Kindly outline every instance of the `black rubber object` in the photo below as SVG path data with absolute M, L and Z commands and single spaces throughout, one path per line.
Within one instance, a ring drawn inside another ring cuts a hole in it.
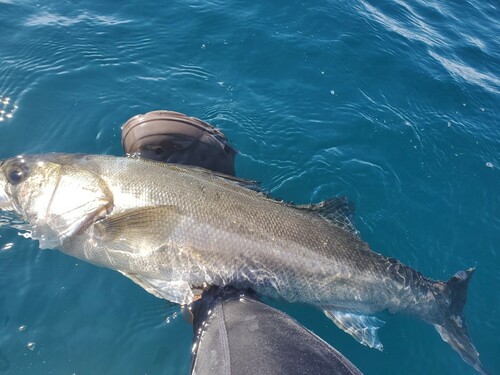
M 197 166 L 230 175 L 235 175 L 234 160 L 236 152 L 229 144 L 224 134 L 209 124 L 194 117 L 190 117 L 184 114 L 172 111 L 158 110 L 135 116 L 128 120 L 122 127 L 122 144 L 124 151 L 128 154 L 159 161 Z
M 258 301 L 251 293 L 238 291 L 229 287 L 223 288 L 213 287 L 203 294 L 202 299 L 192 304 L 192 312 L 194 317 L 193 326 L 195 334 L 191 371 L 191 375 L 300 375 L 312 374 L 319 375 L 363 375 L 360 371 L 343 355 L 316 335 L 285 314 Z

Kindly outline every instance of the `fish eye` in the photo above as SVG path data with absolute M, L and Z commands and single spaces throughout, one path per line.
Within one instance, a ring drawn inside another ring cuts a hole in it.
M 28 168 L 24 165 L 13 165 L 7 174 L 7 178 L 9 182 L 13 185 L 17 185 L 28 177 Z

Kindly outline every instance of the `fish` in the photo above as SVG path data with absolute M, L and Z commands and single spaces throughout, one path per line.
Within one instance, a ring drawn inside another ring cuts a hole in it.
M 442 338 L 469 364 L 482 374 L 487 373 L 470 338 L 463 311 L 473 268 L 458 272 L 446 281 L 435 281 L 397 260 L 372 251 L 352 225 L 353 206 L 346 198 L 337 197 L 318 204 L 298 206 L 271 198 L 248 181 L 198 168 L 116 156 L 54 153 L 42 155 L 24 155 L 0 161 L 0 209 L 13 212 L 23 220 L 33 239 L 39 241 L 40 248 L 57 249 L 66 254 L 93 264 L 118 271 L 155 296 L 183 305 L 188 305 L 201 296 L 203 290 L 210 286 L 231 286 L 238 289 L 251 289 L 261 295 L 293 302 L 307 303 L 320 309 L 340 328 L 364 345 L 382 351 L 383 346 L 378 337 L 378 329 L 385 323 L 375 315 L 381 312 L 400 313 L 416 317 L 434 326 Z

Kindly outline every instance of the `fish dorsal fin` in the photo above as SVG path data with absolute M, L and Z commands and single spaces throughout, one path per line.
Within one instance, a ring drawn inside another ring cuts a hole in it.
M 205 173 L 232 183 L 245 188 L 258 192 L 263 192 L 262 188 L 259 182 L 252 180 L 245 179 L 234 176 L 228 175 L 221 173 L 197 167 L 189 167 L 197 170 L 201 173 Z
M 186 305 L 191 303 L 196 298 L 191 287 L 187 282 L 179 280 L 167 281 L 155 278 L 151 276 L 129 273 L 119 270 L 119 272 L 133 281 L 148 292 L 159 298 L 165 299 L 171 302 Z
M 181 215 L 177 207 L 166 205 L 161 206 L 145 207 L 129 210 L 116 214 L 112 214 L 97 222 L 95 226 L 95 239 L 99 244 L 111 250 L 128 252 L 145 255 L 162 247 L 165 243 L 170 233 L 174 231 L 181 219 Z
M 217 178 L 233 184 L 259 193 L 263 192 L 259 182 L 257 181 L 245 179 L 215 171 L 192 165 L 170 163 L 166 163 L 148 159 L 142 158 L 138 155 L 133 154 L 128 156 L 128 158 L 140 160 L 144 163 L 154 164 L 178 172 L 191 175 L 196 174 L 204 177 L 213 178 Z
M 313 204 L 294 206 L 300 209 L 315 213 L 319 215 L 339 227 L 348 231 L 353 234 L 358 235 L 359 233 L 353 225 L 352 221 L 354 214 L 354 204 L 345 197 L 342 196 L 329 199 L 316 204 Z
M 369 347 L 377 349 L 381 351 L 383 350 L 383 346 L 378 337 L 377 332 L 378 329 L 385 324 L 385 322 L 375 317 L 346 312 L 342 312 L 330 310 L 324 310 L 326 316 L 332 320 L 336 325 L 354 338 L 360 343 Z

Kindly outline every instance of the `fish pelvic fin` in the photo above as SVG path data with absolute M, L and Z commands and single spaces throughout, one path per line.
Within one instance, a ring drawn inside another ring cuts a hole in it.
M 378 350 L 383 351 L 383 346 L 378 337 L 377 332 L 379 328 L 385 324 L 385 322 L 375 317 L 363 315 L 359 315 L 354 313 L 329 310 L 324 310 L 325 315 L 329 318 L 341 329 L 362 344 Z
M 182 305 L 188 305 L 199 296 L 195 295 L 194 290 L 187 282 L 180 280 L 167 281 L 159 279 L 146 275 L 141 275 L 117 270 L 130 279 L 148 292 L 159 298 L 168 300 L 168 301 Z
M 460 271 L 450 278 L 445 284 L 448 297 L 448 306 L 445 312 L 444 322 L 438 324 L 434 324 L 434 326 L 444 341 L 451 345 L 452 348 L 459 353 L 462 359 L 473 367 L 481 374 L 487 374 L 479 358 L 479 354 L 473 344 L 469 336 L 468 331 L 463 312 L 463 308 L 466 303 L 468 284 L 475 269 L 471 268 L 465 271 Z

